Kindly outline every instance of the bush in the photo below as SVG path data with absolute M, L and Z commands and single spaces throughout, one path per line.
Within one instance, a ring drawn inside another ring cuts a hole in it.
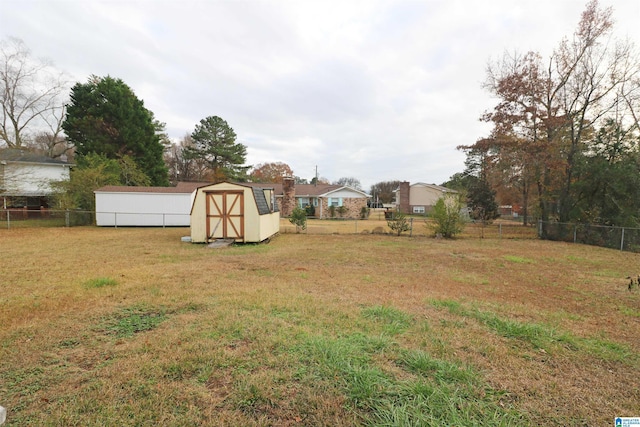
M 366 219 L 368 218 L 370 213 L 370 209 L 368 207 L 364 206 L 363 206 L 360 211 L 360 219 Z
M 306 216 L 313 217 L 315 214 L 315 207 L 311 205 L 307 205 L 305 208 Z
M 435 235 L 441 235 L 446 238 L 452 238 L 463 231 L 466 222 L 462 212 L 463 205 L 458 195 L 445 195 L 438 200 L 431 213 L 432 222 L 426 224 L 431 228 Z
M 403 213 L 397 212 L 391 217 L 393 218 L 386 221 L 390 229 L 396 233 L 399 237 L 403 231 L 409 231 L 409 221 Z
M 307 223 L 307 219 L 306 210 L 299 207 L 296 207 L 292 212 L 289 220 L 292 224 L 296 226 L 296 232 L 299 233 L 301 229 L 306 230 Z

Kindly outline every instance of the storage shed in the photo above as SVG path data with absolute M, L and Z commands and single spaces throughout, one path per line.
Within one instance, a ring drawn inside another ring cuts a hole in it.
M 175 187 L 143 187 L 121 186 L 105 186 L 94 191 L 96 204 L 96 225 L 103 226 L 190 226 L 190 212 L 195 190 L 204 183 L 180 183 Z
M 246 185 L 226 182 L 199 187 L 196 191 L 190 215 L 191 233 L 191 241 L 195 243 L 205 243 L 221 239 L 228 239 L 243 243 L 256 243 L 264 241 L 279 232 L 280 215 L 275 200 L 275 193 L 273 188 L 256 188 Z

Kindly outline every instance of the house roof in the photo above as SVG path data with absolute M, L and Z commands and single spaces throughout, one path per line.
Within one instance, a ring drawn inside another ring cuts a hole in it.
M 99 188 L 93 192 L 130 193 L 164 193 L 168 194 L 172 193 L 191 193 L 197 189 L 204 186 L 213 185 L 213 183 L 193 182 L 180 182 L 174 187 L 148 187 L 116 186 L 112 185 Z M 312 184 L 295 184 L 295 197 L 322 197 L 343 189 L 360 194 L 363 198 L 369 195 L 361 191 L 344 186 L 328 184 L 318 184 L 317 186 Z M 250 187 L 256 189 L 273 189 L 276 196 L 283 196 L 283 185 L 278 183 L 233 183 L 235 184 Z
M 72 164 L 66 161 L 36 154 L 25 149 L 9 148 L 0 149 L 0 161 L 11 162 L 34 163 L 64 165 L 72 166 Z
M 123 193 L 159 193 L 172 194 L 181 193 L 190 194 L 198 188 L 207 185 L 211 185 L 211 183 L 199 182 L 178 182 L 175 187 L 147 186 L 121 186 L 113 185 L 103 186 L 93 191 L 96 192 Z
M 330 184 L 295 184 L 295 197 L 318 197 L 327 196 L 331 193 L 344 189 L 361 194 L 364 198 L 370 196 L 364 192 L 345 186 Z M 242 185 L 246 185 L 251 187 L 264 188 L 273 188 L 276 195 L 281 197 L 283 194 L 283 185 L 278 183 L 242 183 Z
M 458 191 L 445 187 L 434 184 L 430 184 L 419 182 L 413 184 L 411 184 L 410 187 L 418 186 L 427 187 L 446 193 L 458 193 Z M 394 190 L 394 192 L 398 192 L 401 188 L 399 187 Z
M 412 184 L 411 183 L 410 187 L 417 186 L 422 186 L 427 187 L 438 190 L 444 192 L 448 192 L 457 193 L 457 191 L 452 189 L 434 184 L 430 184 L 419 182 L 418 183 Z

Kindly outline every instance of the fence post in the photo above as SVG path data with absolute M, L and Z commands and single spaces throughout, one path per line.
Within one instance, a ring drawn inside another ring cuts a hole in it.
M 66 209 L 65 214 L 65 225 L 67 228 L 70 227 L 69 209 Z
M 621 241 L 620 250 L 623 251 L 624 243 L 624 236 L 625 230 L 623 226 L 621 234 Z
M 412 237 L 413 225 L 413 219 L 415 218 L 411 217 L 410 220 L 410 233 L 409 237 Z
M 577 243 L 577 226 L 578 225 L 574 224 L 574 235 L 573 242 L 574 244 Z
M 10 212 L 11 211 L 7 210 L 7 229 L 10 229 Z
M 499 223 L 499 237 L 501 240 L 502 236 L 502 223 Z
M 117 228 L 117 212 L 114 212 L 114 228 Z
M 539 227 L 538 228 L 538 237 L 542 237 L 543 233 L 542 232 L 542 220 L 539 220 L 538 223 Z
M 165 227 L 165 215 L 167 215 L 163 213 L 162 215 L 163 223 L 163 230 Z

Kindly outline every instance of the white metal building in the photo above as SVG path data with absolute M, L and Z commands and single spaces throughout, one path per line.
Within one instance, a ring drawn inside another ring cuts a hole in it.
M 196 188 L 207 184 L 199 183 L 178 183 L 177 187 L 140 187 L 118 186 L 105 186 L 94 191 L 96 204 L 96 226 L 174 226 L 188 227 L 190 223 L 190 213 L 194 198 Z

